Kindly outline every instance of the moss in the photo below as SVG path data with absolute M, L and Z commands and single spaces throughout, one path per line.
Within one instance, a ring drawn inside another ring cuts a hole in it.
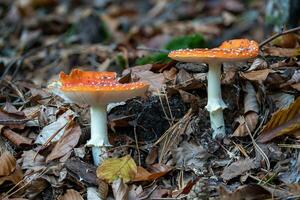
M 173 39 L 163 46 L 163 48 L 170 51 L 173 50 L 188 48 L 201 48 L 206 46 L 206 43 L 203 36 L 200 34 L 192 34 L 194 35 L 189 35 L 174 37 Z M 157 63 L 163 64 L 171 61 L 170 57 L 169 59 L 167 53 L 156 53 L 137 59 L 136 62 L 137 65 L 152 64 L 159 64 Z

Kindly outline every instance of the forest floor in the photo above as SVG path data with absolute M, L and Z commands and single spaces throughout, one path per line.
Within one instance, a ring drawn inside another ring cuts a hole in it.
M 0 198 L 5 200 L 38 199 L 58 199 L 63 200 L 76 199 L 115 199 L 119 200 L 154 199 L 300 199 L 300 142 L 300 103 L 299 34 L 295 31 L 265 42 L 271 35 L 265 32 L 263 1 L 252 1 L 246 4 L 236 0 L 222 1 L 143 1 L 121 1 L 99 0 L 89 1 L 25 0 L 12 1 L 6 0 L 0 2 L 0 106 Z M 94 166 L 90 148 L 85 145 L 90 136 L 90 115 L 88 105 L 68 104 L 46 87 L 57 78 L 61 71 L 68 73 L 74 68 L 97 71 L 116 71 L 120 82 L 127 83 L 139 80 L 148 82 L 150 86 L 146 96 L 132 99 L 110 106 L 108 117 L 109 140 L 112 145 L 106 153 L 107 159 L 99 166 Z M 248 38 L 260 43 L 259 56 L 244 63 L 224 63 L 221 78 L 223 99 L 227 106 L 224 112 L 227 136 L 221 140 L 213 140 L 209 114 L 205 107 L 207 103 L 207 65 L 174 61 L 167 57 L 169 51 L 184 48 L 210 48 L 218 46 L 224 41 L 235 38 Z

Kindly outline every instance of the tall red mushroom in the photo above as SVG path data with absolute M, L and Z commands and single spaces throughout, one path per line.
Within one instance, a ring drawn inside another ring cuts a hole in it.
M 99 165 L 101 161 L 100 157 L 101 155 L 101 147 L 111 146 L 108 139 L 107 130 L 107 117 L 106 110 L 107 104 L 126 100 L 138 96 L 144 95 L 149 86 L 149 85 L 143 82 L 137 82 L 125 84 L 122 84 L 117 81 L 115 72 L 104 72 L 82 71 L 78 69 L 75 69 L 68 75 L 62 72 L 60 73 L 59 80 L 52 83 L 49 86 L 54 93 L 71 102 L 79 104 L 86 104 L 90 105 L 91 123 L 91 139 L 87 142 L 87 146 L 93 147 L 92 148 L 93 157 L 95 165 Z
M 169 57 L 175 60 L 186 62 L 197 62 L 206 63 L 209 65 L 208 78 L 207 76 L 208 84 L 207 92 L 208 94 L 208 102 L 206 108 L 210 113 L 211 125 L 212 130 L 213 128 L 213 138 L 221 138 L 225 137 L 225 126 L 223 114 L 223 109 L 225 109 L 226 105 L 222 99 L 221 92 L 220 75 L 221 77 L 221 66 L 222 62 L 229 62 L 244 61 L 257 56 L 259 51 L 259 46 L 256 42 L 252 40 L 242 39 L 234 39 L 222 43 L 218 48 L 208 49 L 188 49 L 176 50 L 169 53 Z

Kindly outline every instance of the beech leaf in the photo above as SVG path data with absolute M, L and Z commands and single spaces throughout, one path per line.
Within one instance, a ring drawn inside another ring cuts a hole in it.
M 292 134 L 299 130 L 300 128 L 300 97 L 299 97 L 288 108 L 278 110 L 278 111 L 274 113 L 269 121 L 265 126 L 262 131 L 262 134 L 258 137 L 259 142 L 267 142 L 275 138 L 276 137 L 281 136 L 287 134 Z
M 122 178 L 124 182 L 125 183 L 126 183 L 134 179 L 137 173 L 137 168 L 136 164 L 132 158 L 128 155 L 125 156 L 120 158 L 111 158 L 104 160 L 102 164 L 97 168 L 97 177 L 110 183 L 120 178 Z

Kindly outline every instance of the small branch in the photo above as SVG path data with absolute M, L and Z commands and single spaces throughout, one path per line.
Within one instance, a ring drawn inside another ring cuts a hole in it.
M 170 51 L 169 50 L 161 49 L 154 48 L 142 47 L 138 47 L 135 49 L 140 50 L 147 51 L 156 52 L 165 53 L 169 53 Z
M 279 32 L 267 39 L 260 43 L 259 46 L 261 48 L 268 43 L 272 41 L 280 36 L 290 33 L 299 31 L 300 30 L 300 26 L 298 26 L 298 27 L 284 31 L 283 30 L 283 29 Z

